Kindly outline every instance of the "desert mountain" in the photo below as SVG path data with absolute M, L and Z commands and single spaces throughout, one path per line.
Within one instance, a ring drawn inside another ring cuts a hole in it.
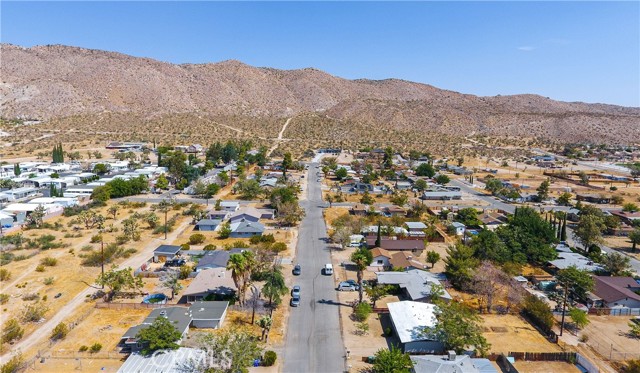
M 444 90 L 428 85 L 393 79 L 378 81 L 361 79 L 349 80 L 333 76 L 316 69 L 284 70 L 254 67 L 235 61 L 206 64 L 173 64 L 111 52 L 57 45 L 27 48 L 3 43 L 0 47 L 0 108 L 5 119 L 19 117 L 49 119 L 79 115 L 93 115 L 103 113 L 131 114 L 148 117 L 189 113 L 250 117 L 289 117 L 313 113 L 347 125 L 351 123 L 375 125 L 395 131 L 418 131 L 427 134 L 440 133 L 450 135 L 481 135 L 541 138 L 562 142 L 584 141 L 626 143 L 640 140 L 640 109 L 610 105 L 560 102 L 534 95 L 481 97 Z

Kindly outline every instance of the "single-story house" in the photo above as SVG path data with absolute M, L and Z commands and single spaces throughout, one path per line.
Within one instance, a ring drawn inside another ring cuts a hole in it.
M 35 198 L 27 202 L 33 204 L 57 204 L 66 207 L 77 206 L 79 203 L 78 198 L 66 197 L 38 197 L 40 198 Z
M 391 267 L 389 260 L 391 259 L 392 255 L 390 252 L 384 249 L 375 247 L 371 251 L 373 259 L 371 265 L 372 266 L 387 268 Z
M 359 234 L 354 234 L 356 235 L 350 235 L 350 242 L 349 246 L 352 247 L 359 247 L 361 243 L 364 238 L 364 236 Z
M 228 301 L 195 301 L 189 308 L 189 313 L 192 319 L 191 326 L 197 328 L 204 328 L 217 329 L 221 327 L 225 320 L 229 303 Z
M 387 304 L 393 328 L 400 341 L 403 352 L 413 354 L 430 354 L 439 353 L 444 350 L 444 345 L 430 334 L 429 329 L 435 327 L 437 322 L 435 314 L 436 306 L 432 304 L 412 301 L 401 301 Z
M 419 222 L 406 222 L 405 225 L 407 229 L 409 236 L 414 237 L 425 237 L 426 235 L 424 231 L 428 227 L 422 222 L 417 221 Z
M 393 216 L 405 216 L 407 211 L 403 208 L 395 205 L 392 205 L 384 208 L 384 212 L 388 215 Z
M 161 245 L 154 250 L 154 254 L 153 258 L 154 262 L 160 262 L 173 259 L 178 256 L 181 249 L 181 247 L 176 245 Z
M 237 290 L 236 286 L 231 276 L 231 272 L 226 270 L 226 268 L 209 268 L 201 270 L 183 293 L 183 296 L 186 297 L 187 302 L 193 303 L 191 302 L 201 301 L 208 298 L 221 298 L 221 299 L 233 296 Z
M 254 222 L 241 220 L 234 223 L 230 224 L 231 232 L 230 237 L 235 238 L 242 238 L 255 236 L 259 236 L 263 234 L 265 230 L 265 226 L 258 222 Z
M 453 351 L 449 351 L 448 355 L 413 355 L 410 357 L 413 363 L 411 373 L 442 373 L 446 372 L 455 373 L 498 373 L 498 370 L 492 365 L 490 360 L 483 358 L 472 358 L 468 355 L 458 355 Z
M 239 202 L 235 201 L 222 201 L 221 200 L 220 205 L 221 210 L 226 211 L 233 212 L 237 211 L 240 207 L 240 206 Z
M 507 217 L 501 214 L 493 212 L 484 212 L 477 217 L 488 230 L 494 230 L 500 226 L 504 225 L 507 221 Z
M 273 219 L 276 212 L 272 209 L 258 209 L 251 207 L 245 207 L 235 212 L 230 215 L 229 220 L 232 223 L 242 220 L 256 222 L 262 219 Z
M 618 276 L 614 277 L 604 276 L 593 276 L 594 282 L 594 289 L 589 297 L 593 306 L 603 308 L 640 308 L 640 294 L 636 293 L 640 291 L 640 284 L 631 277 L 624 277 Z
M 392 268 L 401 268 L 405 270 L 410 270 L 415 269 L 422 270 L 426 269 L 426 265 L 417 260 L 411 253 L 404 251 L 400 251 L 392 254 L 389 262 Z
M 425 190 L 422 195 L 420 199 L 427 200 L 458 200 L 462 198 L 462 193 L 459 191 L 450 190 L 445 188 L 431 188 L 433 189 Z
M 212 211 L 208 211 L 205 216 L 209 219 L 219 220 L 223 220 L 228 219 L 229 215 L 230 217 L 230 212 L 222 210 L 218 211 L 214 210 Z
M 409 251 L 418 257 L 424 251 L 425 245 L 423 240 L 407 239 L 399 239 L 381 238 L 380 247 L 386 250 L 393 251 Z M 376 237 L 374 236 L 369 236 L 365 238 L 367 242 L 367 247 L 371 249 L 375 247 Z
M 589 193 L 576 193 L 576 199 L 577 201 L 581 201 L 598 204 L 609 204 L 611 201 L 611 197 L 612 196 L 608 195 Z
M 452 222 L 451 225 L 452 226 L 454 227 L 456 236 L 457 235 L 460 236 L 464 235 L 465 229 L 466 231 L 466 227 L 463 223 L 457 222 Z
M 368 210 L 369 210 L 367 206 L 363 204 L 354 204 L 350 210 L 350 213 L 353 215 L 359 216 L 363 216 L 367 214 Z
M 381 234 L 384 235 L 386 230 L 393 230 L 392 235 L 402 236 L 406 236 L 410 234 L 405 228 L 396 226 L 389 228 L 384 226 L 380 226 Z M 361 233 L 367 236 L 377 236 L 378 230 L 378 225 L 372 225 L 363 227 Z M 392 232 L 386 232 L 391 233 Z
M 163 353 L 146 356 L 139 353 L 133 353 L 129 355 L 123 365 L 118 369 L 117 373 L 129 373 L 133 372 L 140 373 L 150 373 L 154 372 L 169 373 L 180 373 L 185 372 L 185 368 L 190 366 L 206 358 L 206 354 L 203 350 L 181 347 L 175 350 L 165 350 Z
M 578 253 L 570 252 L 559 252 L 557 259 L 548 262 L 548 264 L 555 268 L 559 270 L 574 266 L 579 269 L 594 272 L 592 271 L 603 270 L 603 267 L 597 263 L 594 262 L 590 259 Z
M 222 220 L 212 219 L 202 219 L 195 225 L 194 230 L 201 231 L 215 231 L 222 222 Z
M 376 272 L 378 283 L 383 284 L 388 284 L 399 285 L 407 298 L 413 301 L 419 301 L 424 302 L 430 300 L 432 295 L 432 287 L 435 285 L 441 285 L 441 282 L 444 278 L 433 273 L 416 269 L 412 269 L 401 272 L 392 271 L 386 272 Z M 439 297 L 446 300 L 452 299 L 449 293 L 442 287 L 443 294 Z
M 137 337 L 138 333 L 143 329 L 150 326 L 159 317 L 164 317 L 168 319 L 181 334 L 181 341 L 187 335 L 191 319 L 189 315 L 189 309 L 185 307 L 164 307 L 152 310 L 148 317 L 140 324 L 129 328 L 123 335 L 118 345 L 121 347 L 123 352 L 135 352 L 139 351 L 144 347 L 142 343 L 140 343 Z
M 206 251 L 204 255 L 200 259 L 195 268 L 195 272 L 199 272 L 205 269 L 216 268 L 226 268 L 231 254 L 240 253 L 246 249 L 234 248 L 230 250 L 220 250 Z
M 632 212 L 627 212 L 620 210 L 609 211 L 613 216 L 617 216 L 623 222 L 630 225 L 633 225 L 636 220 L 640 220 L 640 211 Z

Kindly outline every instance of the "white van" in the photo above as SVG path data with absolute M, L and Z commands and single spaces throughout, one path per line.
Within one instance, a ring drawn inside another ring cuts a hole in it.
M 324 266 L 324 274 L 327 275 L 332 275 L 333 273 L 333 268 L 332 264 L 329 263 Z

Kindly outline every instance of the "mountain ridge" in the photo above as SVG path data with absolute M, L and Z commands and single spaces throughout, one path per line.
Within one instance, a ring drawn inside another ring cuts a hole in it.
M 379 80 L 342 78 L 312 67 L 290 70 L 251 66 L 237 60 L 198 64 L 189 63 L 177 64 L 115 52 L 61 45 L 34 46 L 29 48 L 8 44 L 0 44 L 0 76 L 0 107 L 4 116 L 9 118 L 24 117 L 43 119 L 108 112 L 141 114 L 151 116 L 167 114 L 196 112 L 214 115 L 233 115 L 257 117 L 287 117 L 308 113 L 321 113 L 335 119 L 362 122 L 387 128 L 442 132 L 448 134 L 476 133 L 481 135 L 538 137 L 552 141 L 629 142 L 640 140 L 640 108 L 613 105 L 555 101 L 536 94 L 477 96 L 438 88 L 431 85 L 394 78 Z

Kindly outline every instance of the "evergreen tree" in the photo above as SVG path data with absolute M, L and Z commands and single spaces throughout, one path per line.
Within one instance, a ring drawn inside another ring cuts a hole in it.
M 381 233 L 380 222 L 378 222 L 377 233 L 375 244 L 375 247 L 380 247 L 381 243 Z
M 21 174 L 21 170 L 19 164 L 17 163 L 15 164 L 14 165 L 14 174 L 15 176 L 19 176 Z
M 562 241 L 566 241 L 567 237 L 567 230 L 566 232 L 567 226 L 566 228 L 567 222 L 567 218 L 565 214 L 561 230 L 560 239 Z

